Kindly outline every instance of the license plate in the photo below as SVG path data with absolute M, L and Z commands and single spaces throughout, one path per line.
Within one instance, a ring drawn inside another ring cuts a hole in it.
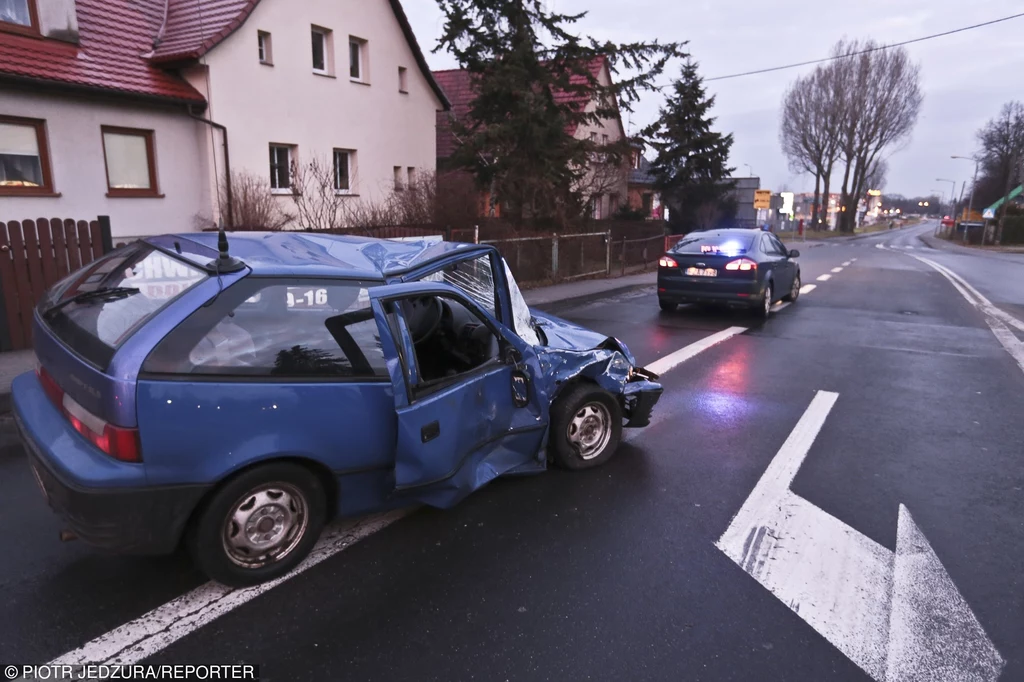
M 686 269 L 685 274 L 688 276 L 711 277 L 717 277 L 717 270 L 712 268 L 701 268 L 691 267 Z

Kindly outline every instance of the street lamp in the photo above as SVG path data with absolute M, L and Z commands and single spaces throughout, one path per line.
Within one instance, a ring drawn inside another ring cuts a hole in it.
M 955 219 L 954 212 L 955 214 L 955 206 L 954 202 L 956 193 L 955 191 L 956 181 L 952 180 L 937 178 L 936 181 L 939 182 L 950 182 L 952 186 L 950 198 L 951 204 L 950 216 Z
M 980 164 L 980 161 L 976 158 L 953 155 L 951 159 L 958 159 L 974 161 L 976 165 L 974 174 L 974 178 L 972 182 L 972 191 L 969 200 L 969 204 L 968 219 L 970 220 L 971 216 L 973 213 L 973 204 L 974 196 Z M 964 238 L 965 244 L 967 240 L 967 229 L 965 226 Z M 982 240 L 984 243 L 984 232 Z

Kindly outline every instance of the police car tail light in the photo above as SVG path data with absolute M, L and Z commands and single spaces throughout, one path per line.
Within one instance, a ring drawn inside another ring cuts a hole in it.
M 742 258 L 729 263 L 724 267 L 728 271 L 751 271 L 757 269 L 757 263 L 754 261 L 746 258 Z
M 106 454 L 121 461 L 130 462 L 142 462 L 141 448 L 137 429 L 119 427 L 108 423 L 87 410 L 65 392 L 42 366 L 38 366 L 36 372 L 46 395 L 68 420 L 77 432 Z
M 672 258 L 667 256 L 662 256 L 659 261 L 659 267 L 668 268 L 673 268 L 678 267 L 678 263 Z

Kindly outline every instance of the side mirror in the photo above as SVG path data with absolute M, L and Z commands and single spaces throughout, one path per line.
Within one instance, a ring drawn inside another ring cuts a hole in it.
M 801 255 L 799 251 L 794 249 L 795 250 L 790 250 L 788 254 L 788 257 L 792 259 L 797 258 Z
M 517 349 L 510 345 L 505 347 L 504 354 L 504 360 L 507 365 L 513 366 L 517 366 L 523 361 L 522 354 Z

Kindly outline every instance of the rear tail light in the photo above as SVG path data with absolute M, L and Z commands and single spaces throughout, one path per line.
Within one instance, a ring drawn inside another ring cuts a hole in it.
M 667 256 L 662 256 L 659 261 L 659 267 L 668 268 L 674 268 L 678 267 L 678 263 L 672 258 Z
M 111 424 L 91 413 L 63 391 L 53 377 L 40 365 L 37 369 L 37 375 L 46 395 L 63 414 L 79 434 L 109 456 L 124 462 L 142 462 L 141 447 L 137 429 L 119 427 Z
M 754 261 L 746 258 L 742 258 L 729 263 L 724 267 L 728 271 L 751 271 L 757 269 L 757 263 Z

